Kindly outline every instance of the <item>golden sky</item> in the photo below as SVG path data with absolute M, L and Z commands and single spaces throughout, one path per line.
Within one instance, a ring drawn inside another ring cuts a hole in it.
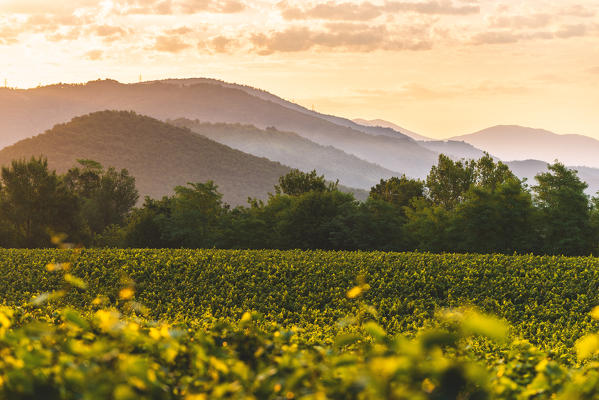
M 515 124 L 543 128 L 560 133 L 576 133 L 599 137 L 599 0 L 374 0 L 370 1 L 334 0 L 102 0 L 0 0 L 0 79 L 6 78 L 10 87 L 27 87 L 60 82 L 81 82 L 109 77 L 124 82 L 165 78 L 209 77 L 258 87 L 316 110 L 352 118 L 386 119 L 426 136 L 442 138 L 469 133 L 497 124 Z

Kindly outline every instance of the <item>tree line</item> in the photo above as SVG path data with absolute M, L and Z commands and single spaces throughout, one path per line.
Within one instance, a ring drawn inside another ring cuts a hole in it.
M 283 176 L 265 201 L 248 198 L 248 206 L 233 208 L 224 203 L 215 182 L 195 183 L 175 187 L 173 195 L 157 199 L 146 197 L 140 208 L 135 206 L 139 198 L 134 179 L 126 170 L 107 169 L 92 160 L 81 160 L 63 176 L 49 170 L 47 160 L 40 158 L 13 162 L 11 166 L 2 168 L 0 178 L 0 245 L 7 247 L 47 247 L 67 232 L 69 242 L 87 246 L 108 247 L 271 249 L 297 249 L 412 251 L 451 252 L 560 254 L 574 256 L 597 253 L 599 245 L 599 198 L 591 198 L 585 194 L 586 184 L 580 180 L 575 171 L 558 162 L 549 165 L 548 170 L 537 175 L 532 186 L 517 178 L 506 165 L 486 155 L 478 160 L 454 160 L 441 154 L 424 181 L 402 176 L 383 180 L 371 189 L 367 201 L 359 202 L 350 194 L 339 191 L 337 184 L 328 182 L 314 171 L 307 173 L 295 170 Z

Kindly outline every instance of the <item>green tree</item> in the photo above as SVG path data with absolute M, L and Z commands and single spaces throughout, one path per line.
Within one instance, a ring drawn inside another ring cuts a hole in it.
M 157 201 L 146 196 L 143 206 L 138 209 L 134 209 L 130 216 L 124 237 L 124 243 L 126 247 L 137 248 L 172 248 L 179 247 L 178 244 L 170 240 L 167 227 L 172 213 L 173 203 L 173 197 L 165 197 Z
M 68 188 L 80 198 L 82 216 L 93 234 L 100 234 L 108 227 L 112 225 L 124 225 L 127 217 L 135 205 L 139 197 L 135 184 L 135 178 L 129 175 L 126 169 L 118 171 L 111 167 L 105 171 L 100 163 L 90 160 L 78 160 L 79 166 L 71 169 L 64 175 L 64 180 Z
M 438 164 L 432 167 L 426 179 L 426 186 L 428 190 L 428 195 L 430 199 L 436 206 L 440 206 L 448 210 L 455 208 L 463 199 L 466 192 L 476 181 L 476 162 L 472 161 L 454 161 L 445 155 L 441 154 L 438 159 Z
M 404 174 L 400 178 L 396 177 L 393 177 L 386 180 L 381 179 L 380 183 L 370 189 L 369 199 L 384 201 L 393 205 L 399 209 L 404 216 L 403 207 L 409 207 L 413 199 L 422 198 L 424 195 L 424 182 L 417 180 L 407 178 Z
M 502 163 L 501 161 L 495 162 L 493 158 L 486 152 L 485 155 L 475 162 L 474 166 L 475 172 L 475 182 L 477 186 L 489 189 L 493 191 L 500 185 L 509 181 L 513 181 L 518 180 L 506 164 Z
M 227 210 L 228 206 L 223 205 L 222 196 L 218 191 L 218 187 L 211 181 L 204 183 L 190 183 L 186 186 L 176 186 L 170 216 L 167 223 L 167 236 L 170 242 L 178 243 L 181 247 L 194 248 L 209 248 L 214 247 L 219 235 L 219 220 Z
M 402 251 L 407 249 L 406 239 L 403 230 L 405 219 L 397 207 L 386 201 L 369 198 L 366 202 L 358 204 L 353 207 L 348 207 L 331 221 L 330 241 L 333 248 L 342 250 L 387 251 Z
M 432 204 L 428 201 L 424 199 L 419 199 L 413 202 L 413 208 L 406 209 L 407 222 L 404 227 L 406 234 L 406 238 L 411 248 L 423 251 L 438 252 L 453 251 L 456 247 L 456 235 L 452 230 L 455 225 L 453 221 L 455 214 L 439 205 Z
M 278 194 L 286 194 L 292 196 L 298 196 L 312 191 L 321 192 L 332 191 L 337 190 L 338 182 L 334 183 L 327 183 L 324 176 L 318 176 L 316 170 L 306 173 L 294 168 L 287 174 L 279 178 L 279 185 L 275 185 L 275 192 Z
M 311 191 L 299 196 L 288 196 L 284 199 L 279 196 L 274 197 L 267 207 L 274 206 L 278 207 L 285 205 L 276 214 L 275 227 L 278 237 L 273 240 L 279 248 L 288 249 L 340 249 L 332 239 L 338 226 L 336 220 L 341 216 L 354 214 L 357 204 L 353 195 L 335 191 Z
M 0 194 L 0 211 L 5 229 L 11 233 L 11 242 L 7 245 L 30 248 L 51 246 L 51 239 L 53 234 L 67 234 L 71 241 L 79 239 L 80 228 L 79 209 L 76 197 L 64 184 L 54 171 L 50 172 L 46 158 L 33 158 L 29 161 L 21 160 L 13 161 L 10 167 L 3 167 L 1 171 L 2 187 Z
M 464 252 L 489 253 L 503 253 L 524 252 L 532 250 L 535 237 L 534 227 L 534 210 L 530 193 L 526 190 L 518 179 L 513 178 L 495 185 L 483 186 L 473 186 L 467 193 L 464 200 L 455 210 L 454 226 L 452 230 L 460 239 L 456 242 L 456 250 Z
M 533 189 L 535 196 L 534 200 L 540 211 L 540 238 L 543 244 L 541 251 L 551 254 L 561 254 L 571 256 L 589 254 L 592 250 L 594 237 L 590 217 L 590 210 L 589 197 L 584 193 L 588 185 L 581 181 L 577 175 L 577 171 L 569 169 L 558 161 L 548 167 L 548 172 L 539 174 L 535 177 L 537 184 Z

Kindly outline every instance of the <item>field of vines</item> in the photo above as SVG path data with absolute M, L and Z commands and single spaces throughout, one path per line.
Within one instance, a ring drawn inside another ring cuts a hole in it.
M 297 251 L 145 250 L 0 250 L 0 399 L 486 399 L 599 399 L 599 259 L 525 256 Z

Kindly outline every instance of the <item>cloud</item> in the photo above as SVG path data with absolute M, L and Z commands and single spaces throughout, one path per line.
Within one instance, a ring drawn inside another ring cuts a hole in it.
M 201 49 L 206 49 L 212 52 L 217 53 L 230 53 L 232 49 L 240 48 L 240 44 L 238 40 L 222 35 L 217 35 L 219 36 L 214 37 L 207 41 L 200 43 L 198 47 Z
M 3 27 L 1 28 L 0 29 L 0 45 L 5 45 L 3 46 L 12 45 L 18 43 L 18 37 L 19 33 L 12 30 L 8 27 Z
M 533 14 L 529 15 L 501 16 L 492 16 L 490 19 L 490 26 L 494 28 L 511 28 L 515 29 L 534 28 L 540 28 L 548 26 L 552 21 L 552 15 L 546 14 Z
M 486 44 L 499 44 L 516 43 L 521 39 L 521 35 L 518 34 L 511 31 L 488 31 L 486 32 L 481 32 L 474 35 L 471 40 L 473 44 L 479 45 Z
M 480 13 L 480 8 L 476 1 L 469 1 L 455 4 L 452 0 L 430 0 L 422 2 L 387 1 L 381 5 L 376 5 L 370 2 L 356 3 L 329 1 L 325 3 L 316 4 L 312 4 L 304 8 L 290 5 L 288 1 L 282 1 L 277 5 L 283 17 L 287 20 L 308 20 L 312 19 L 321 20 L 366 21 L 375 19 L 383 15 L 402 12 L 405 13 L 410 12 L 433 15 L 466 15 Z
M 155 39 L 154 47 L 153 45 L 152 49 L 161 52 L 178 53 L 192 46 L 182 40 L 177 36 L 160 36 Z
M 359 4 L 351 3 L 338 3 L 331 1 L 321 4 L 313 5 L 307 9 L 303 9 L 298 7 L 291 6 L 284 1 L 278 4 L 282 16 L 288 20 L 303 20 L 312 19 L 333 20 L 356 21 L 366 21 L 374 19 L 382 15 L 383 10 L 379 7 L 367 2 Z
M 568 38 L 585 36 L 587 33 L 587 26 L 582 24 L 575 25 L 563 25 L 555 34 L 557 37 L 566 39 Z
M 491 95 L 519 95 L 530 91 L 530 88 L 514 83 L 499 84 L 489 81 L 479 81 L 478 83 L 466 84 L 452 84 L 436 86 L 426 86 L 416 82 L 410 82 L 403 85 L 397 89 L 369 89 L 355 90 L 353 97 L 364 99 L 371 102 L 373 98 L 387 98 L 391 99 L 396 98 L 420 100 L 436 100 L 463 97 L 467 96 L 472 97 Z
M 67 15 L 73 14 L 76 10 L 90 7 L 94 7 L 98 5 L 98 1 L 94 0 L 61 1 L 36 0 L 2 0 L 0 3 L 0 12 L 3 13 L 30 14 L 35 13 L 42 14 Z
M 389 12 L 414 12 L 423 14 L 444 15 L 468 15 L 480 13 L 480 7 L 477 1 L 462 1 L 463 5 L 457 4 L 449 0 L 436 0 L 438 1 L 414 2 L 387 2 L 384 8 Z
M 89 60 L 94 61 L 100 60 L 103 58 L 103 54 L 104 54 L 102 50 L 96 49 L 97 50 L 92 50 L 85 53 L 85 58 Z
M 577 17 L 584 18 L 592 18 L 597 14 L 595 10 L 591 9 L 579 4 L 575 4 L 577 5 L 572 5 L 564 8 L 560 11 L 560 15 Z
M 135 14 L 142 15 L 162 15 L 185 14 L 193 14 L 205 12 L 212 13 L 222 13 L 229 14 L 238 13 L 246 9 L 246 4 L 239 0 L 125 0 L 117 3 L 115 7 L 121 15 L 131 15 Z
M 372 26 L 365 24 L 342 23 L 326 24 L 325 30 L 313 30 L 304 26 L 291 27 L 285 30 L 254 34 L 251 38 L 254 48 L 259 54 L 267 55 L 279 52 L 297 52 L 310 50 L 316 48 L 336 49 L 340 51 L 369 52 L 377 50 L 426 50 L 432 47 L 428 26 L 422 25 L 409 26 L 396 31 L 389 31 L 386 25 L 378 25 Z
M 507 30 L 493 30 L 480 32 L 471 36 L 471 43 L 476 45 L 491 44 L 507 44 L 530 40 L 568 39 L 587 36 L 590 31 L 589 26 L 582 24 L 576 24 L 574 25 L 562 25 L 559 29 L 549 30 L 535 30 L 529 31 Z

